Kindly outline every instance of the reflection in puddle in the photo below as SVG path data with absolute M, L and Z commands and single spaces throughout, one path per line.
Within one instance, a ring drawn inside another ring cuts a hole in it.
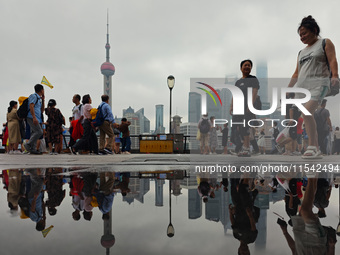
M 133 254 L 145 250 L 145 254 L 164 253 L 202 254 L 213 250 L 219 253 L 230 249 L 230 254 L 291 254 L 295 252 L 299 254 L 311 254 L 310 250 L 322 254 L 335 254 L 336 232 L 339 201 L 336 178 L 332 175 L 320 175 L 318 179 L 308 179 L 302 176 L 263 176 L 216 174 L 196 174 L 181 170 L 150 172 L 119 172 L 87 171 L 80 169 L 49 168 L 45 169 L 2 170 L 2 181 L 6 192 L 0 193 L 0 201 L 8 205 L 8 209 L 2 208 L 2 212 L 10 211 L 10 215 L 2 213 L 0 217 L 5 235 L 2 239 L 9 243 L 9 254 L 18 254 L 19 246 L 7 236 L 25 236 L 24 242 L 34 254 L 46 254 L 42 248 L 49 249 L 54 245 L 54 250 L 64 254 L 73 254 L 75 249 L 85 254 L 105 254 L 99 250 L 99 242 L 106 249 L 106 253 Z M 42 246 L 36 247 L 37 242 Z M 83 245 L 76 245 L 81 241 Z

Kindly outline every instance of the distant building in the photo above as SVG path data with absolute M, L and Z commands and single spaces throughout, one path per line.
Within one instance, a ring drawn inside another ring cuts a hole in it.
M 198 123 L 192 123 L 188 122 L 190 123 L 182 123 L 180 126 L 180 133 L 181 133 L 187 136 L 190 136 L 188 140 L 187 139 L 187 144 L 185 149 L 194 150 L 198 150 L 200 145 L 200 143 L 196 138 L 197 133 L 198 129 Z
M 221 119 L 222 117 L 222 108 L 220 104 L 218 103 L 217 102 L 215 106 L 215 103 L 211 97 L 207 97 L 207 112 L 209 117 L 213 116 L 217 119 Z M 216 89 L 216 93 L 217 92 L 220 97 L 221 95 L 221 91 L 220 89 Z M 223 103 L 222 101 L 222 105 L 223 107 Z
M 262 102 L 269 102 L 268 93 L 268 75 L 267 62 L 265 61 L 259 61 L 256 65 L 256 76 L 258 79 L 260 84 L 260 88 L 258 94 L 260 97 Z
M 123 115 L 127 120 L 131 122 L 131 124 L 129 127 L 130 131 L 130 135 L 138 135 L 146 133 L 150 133 L 150 122 L 144 115 L 144 108 L 142 108 L 136 112 L 134 110 L 130 105 L 127 109 L 123 109 Z M 137 137 L 132 137 L 131 140 L 131 145 L 132 149 L 139 148 L 139 138 Z M 117 123 L 119 123 L 118 120 Z
M 105 46 L 106 52 L 106 62 L 104 62 L 101 66 L 101 73 L 103 74 L 104 78 L 104 90 L 103 94 L 108 95 L 109 97 L 109 104 L 112 108 L 112 77 L 115 73 L 115 69 L 114 65 L 110 62 L 110 53 L 109 34 L 109 25 L 107 20 L 107 42 Z
M 128 192 L 126 196 L 123 197 L 123 201 L 128 203 L 129 204 L 130 204 L 136 200 L 140 202 L 140 203 L 144 203 L 144 196 L 150 189 L 150 180 L 148 179 L 142 179 L 134 178 L 130 178 L 129 182 L 129 186 L 130 192 Z
M 201 96 L 199 93 L 193 92 L 189 92 L 189 97 L 188 110 L 188 114 L 189 122 L 194 123 L 198 123 L 199 119 L 200 121 L 201 113 Z
M 163 124 L 164 114 L 163 115 L 164 105 L 156 105 L 156 116 L 155 133 L 158 134 L 164 134 L 165 132 L 165 128 Z
M 182 122 L 181 121 L 182 117 L 178 116 L 180 115 L 176 115 L 172 117 L 173 121 L 172 119 L 171 126 L 171 133 L 173 134 L 177 134 L 181 133 L 180 126 Z

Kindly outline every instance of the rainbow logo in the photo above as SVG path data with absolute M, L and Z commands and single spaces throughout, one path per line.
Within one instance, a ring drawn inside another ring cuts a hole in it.
M 215 89 L 211 86 L 207 84 L 201 82 L 197 82 L 197 83 L 205 86 L 211 90 L 217 97 L 222 107 L 222 102 L 220 97 Z M 202 90 L 208 94 L 213 100 L 215 104 L 216 107 L 217 105 L 216 101 L 215 99 L 211 92 L 206 89 L 200 87 L 196 87 L 201 90 Z

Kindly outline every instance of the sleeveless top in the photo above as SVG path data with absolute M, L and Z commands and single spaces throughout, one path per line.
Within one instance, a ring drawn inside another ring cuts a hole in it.
M 298 59 L 298 79 L 296 87 L 300 87 L 310 89 L 317 88 L 323 86 L 329 87 L 330 82 L 329 77 L 330 79 L 330 71 L 328 67 L 328 62 L 326 58 L 326 54 L 323 48 L 322 41 L 325 39 L 319 38 L 312 46 L 304 48 L 299 52 Z

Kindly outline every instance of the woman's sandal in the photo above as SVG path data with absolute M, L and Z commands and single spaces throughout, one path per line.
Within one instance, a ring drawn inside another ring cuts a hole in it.
M 304 159 L 322 159 L 323 157 L 321 151 L 318 150 L 316 146 L 308 146 L 306 151 L 305 152 L 301 157 Z

